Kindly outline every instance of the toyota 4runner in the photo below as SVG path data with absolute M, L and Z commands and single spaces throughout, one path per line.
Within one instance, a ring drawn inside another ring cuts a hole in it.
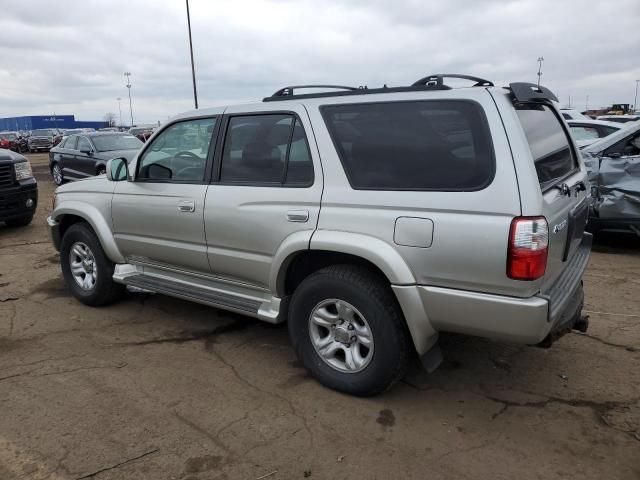
M 502 89 L 483 79 L 459 75 L 431 75 L 405 87 L 367 89 L 316 85 L 314 93 L 303 93 L 308 86 L 284 88 L 259 103 L 193 111 L 174 118 L 155 133 L 130 163 L 120 157 L 108 161 L 106 175 L 58 187 L 54 209 L 48 221 L 67 285 L 77 300 L 96 307 L 118 299 L 127 285 L 233 311 L 274 323 L 286 321 L 295 352 L 308 370 L 324 385 L 352 394 L 371 395 L 387 389 L 403 375 L 411 357 L 417 353 L 429 371 L 442 359 L 437 343 L 439 332 L 454 332 L 525 344 L 549 345 L 557 336 L 573 328 L 584 330 L 582 276 L 589 257 L 591 236 L 584 229 L 588 214 L 586 170 L 549 89 L 521 82 Z M 472 88 L 450 88 L 444 81 L 450 77 L 472 81 Z

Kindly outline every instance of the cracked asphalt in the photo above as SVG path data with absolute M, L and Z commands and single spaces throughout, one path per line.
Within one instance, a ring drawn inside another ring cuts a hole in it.
M 49 242 L 45 222 L 53 189 L 46 167 L 46 155 L 31 155 L 40 189 L 39 213 L 31 226 L 17 230 L 0 226 L 0 479 L 155 479 L 385 479 L 389 478 L 448 479 L 640 479 L 640 239 L 622 235 L 598 236 L 585 279 L 587 310 L 592 324 L 588 334 L 568 334 L 548 350 L 510 345 L 464 336 L 443 336 L 445 363 L 429 376 L 415 366 L 405 380 L 385 395 L 367 399 L 349 397 L 323 388 L 302 370 L 289 345 L 285 326 L 271 326 L 252 319 L 158 295 L 132 294 L 116 305 L 92 310 L 70 297 L 61 278 L 58 255 Z

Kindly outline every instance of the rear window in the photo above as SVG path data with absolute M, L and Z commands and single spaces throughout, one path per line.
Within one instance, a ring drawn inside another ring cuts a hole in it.
M 523 106 L 516 106 L 517 113 L 526 136 L 535 164 L 537 174 L 540 184 L 544 187 L 565 176 L 577 167 L 568 138 L 559 120 L 550 107 L 543 105 L 532 105 L 528 104 Z
M 495 167 L 493 147 L 487 122 L 483 111 L 478 103 L 461 100 L 446 101 L 432 100 L 410 102 L 363 103 L 322 107 L 322 114 L 351 185 L 354 189 L 391 190 L 417 190 L 470 191 L 482 189 L 490 183 L 493 178 Z

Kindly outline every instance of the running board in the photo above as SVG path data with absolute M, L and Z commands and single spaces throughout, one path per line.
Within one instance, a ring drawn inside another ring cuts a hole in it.
M 128 275 L 122 279 L 122 283 L 146 290 L 180 298 L 207 305 L 248 315 L 268 321 L 275 324 L 275 319 L 264 318 L 260 311 L 263 302 L 256 300 L 241 298 L 237 296 L 211 290 L 206 288 L 142 274 L 135 274 L 133 275 Z

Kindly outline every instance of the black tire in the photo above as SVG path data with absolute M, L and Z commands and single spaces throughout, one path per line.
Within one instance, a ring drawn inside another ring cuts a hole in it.
M 385 391 L 404 376 L 414 350 L 403 315 L 388 283 L 377 274 L 363 267 L 351 265 L 336 265 L 321 269 L 305 279 L 294 292 L 289 308 L 288 329 L 294 349 L 300 361 L 318 381 L 329 388 L 353 395 L 364 396 L 374 395 Z M 348 302 L 360 312 L 369 325 L 374 343 L 373 356 L 364 369 L 354 373 L 344 373 L 328 365 L 317 352 L 311 341 L 309 323 L 310 316 L 315 307 L 326 299 L 336 299 Z
M 31 214 L 26 216 L 9 220 L 5 222 L 7 226 L 12 227 L 21 227 L 29 225 L 33 219 L 33 214 Z
M 58 162 L 54 162 L 51 166 L 51 170 L 52 178 L 55 184 L 59 186 L 65 183 L 64 174 L 61 167 Z M 59 180 L 60 181 L 56 180 L 56 176 L 53 170 L 57 167 L 59 170 L 59 176 L 60 174 Z
M 66 284 L 73 296 L 81 302 L 90 306 L 101 306 L 109 304 L 120 298 L 124 295 L 126 287 L 124 285 L 115 283 L 112 278 L 115 264 L 107 258 L 96 235 L 88 224 L 82 222 L 74 224 L 65 232 L 61 242 L 60 256 L 62 272 Z M 88 246 L 94 258 L 97 269 L 95 283 L 91 289 L 85 290 L 78 285 L 71 271 L 70 260 L 71 248 L 77 242 L 81 242 Z

